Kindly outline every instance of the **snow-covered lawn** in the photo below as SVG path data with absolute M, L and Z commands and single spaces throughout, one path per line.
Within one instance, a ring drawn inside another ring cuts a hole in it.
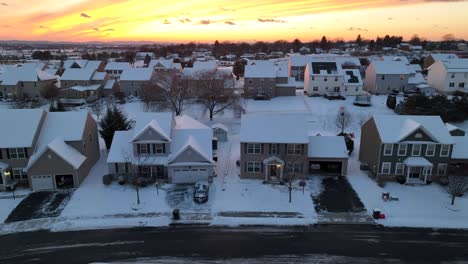
M 0 223 L 3 223 L 11 212 L 21 201 L 24 197 L 20 198 L 15 198 L 17 199 L 9 198 L 1 198 L 0 201 Z

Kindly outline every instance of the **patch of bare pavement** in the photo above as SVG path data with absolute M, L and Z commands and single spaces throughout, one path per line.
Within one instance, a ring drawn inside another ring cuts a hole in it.
M 396 228 L 385 228 L 368 225 L 320 225 L 313 227 L 245 227 L 240 228 L 177 226 L 166 228 L 144 228 L 101 230 L 70 232 L 36 232 L 12 234 L 0 236 L 0 263 L 157 263 L 310 263 L 467 263 L 468 249 L 468 230 L 447 230 Z

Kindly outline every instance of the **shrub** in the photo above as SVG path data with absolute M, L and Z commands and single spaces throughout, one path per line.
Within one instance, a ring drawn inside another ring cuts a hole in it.
M 108 174 L 106 176 L 105 174 L 102 178 L 103 184 L 106 185 L 110 185 L 113 179 L 112 175 Z
M 449 180 L 448 177 L 447 177 L 443 176 L 445 177 L 440 177 L 439 181 L 440 185 L 445 186 L 447 186 L 449 184 Z
M 127 179 L 123 176 L 119 176 L 118 178 L 118 182 L 120 185 L 124 185 L 127 181 Z
M 403 176 L 397 176 L 396 179 L 397 182 L 401 184 L 404 184 L 406 182 L 406 178 Z

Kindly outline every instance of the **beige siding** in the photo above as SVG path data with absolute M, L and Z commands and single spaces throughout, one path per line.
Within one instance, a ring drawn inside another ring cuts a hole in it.
M 369 164 L 371 170 L 378 169 L 381 141 L 380 137 L 378 133 L 376 125 L 373 118 L 372 118 L 363 124 L 361 131 L 361 135 L 360 146 L 359 159 L 361 162 L 365 162 Z

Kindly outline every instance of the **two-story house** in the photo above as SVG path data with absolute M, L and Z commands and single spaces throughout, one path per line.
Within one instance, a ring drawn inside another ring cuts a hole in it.
M 445 94 L 451 94 L 455 92 L 461 92 L 468 93 L 468 59 L 455 59 L 443 61 L 441 60 L 437 61 L 429 67 L 428 74 L 428 84 L 432 86 L 439 92 Z
M 104 69 L 105 71 L 112 79 L 119 80 L 124 70 L 131 69 L 132 67 L 132 65 L 130 63 L 126 62 L 108 62 L 105 67 Z
M 123 175 L 127 177 L 142 177 L 167 180 L 171 183 L 191 183 L 201 180 L 207 180 L 215 175 L 212 147 L 213 132 L 210 128 L 188 116 L 178 116 L 174 117 L 172 113 L 139 113 L 136 117 L 135 127 L 128 131 L 119 131 L 115 133 L 107 161 L 110 173 L 114 175 Z
M 84 68 L 70 68 L 66 69 L 60 78 L 61 82 L 61 87 L 60 94 L 62 98 L 71 99 L 84 99 L 89 102 L 97 99 L 103 95 L 103 88 L 109 78 L 109 76 L 104 72 L 98 72 L 93 67 L 88 68 Z
M 89 171 L 99 158 L 99 147 L 96 121 L 86 112 L 72 112 L 50 113 L 37 109 L 18 109 L 14 110 L 0 110 L 0 121 L 5 122 L 10 121 L 16 125 L 10 129 L 3 130 L 0 134 L 0 189 L 11 185 L 29 186 L 34 190 L 53 190 L 63 188 L 77 188 L 84 178 L 88 175 Z
M 244 78 L 244 97 L 253 97 L 257 95 L 265 95 L 271 98 L 279 96 L 296 96 L 296 89 L 295 85 L 291 83 L 287 73 L 287 65 L 283 62 L 276 60 L 256 60 L 252 61 L 248 61 L 245 67 Z
M 315 136 L 309 135 L 309 127 L 307 119 L 305 115 L 297 114 L 261 114 L 257 115 L 243 115 L 241 122 L 240 142 L 241 158 L 240 156 L 241 169 L 240 178 L 263 179 L 267 181 L 280 181 L 284 180 L 288 173 L 294 173 L 300 177 L 317 174 L 322 175 L 345 175 L 346 171 L 348 155 L 346 149 L 345 142 L 343 137 Z M 326 142 L 325 146 L 320 142 Z
M 458 59 L 458 56 L 456 54 L 452 53 L 432 53 L 424 59 L 423 67 L 425 71 L 426 70 L 437 61 L 447 61 L 455 59 Z
M 150 83 L 153 78 L 156 74 L 151 68 L 130 68 L 132 69 L 127 69 L 123 71 L 120 77 L 120 92 L 127 96 L 132 95 L 136 96 L 141 95 L 144 85 Z
M 436 181 L 442 176 L 446 176 L 451 159 L 454 141 L 448 130 L 442 120 L 439 116 L 405 116 L 383 115 L 375 115 L 363 124 L 362 127 L 359 160 L 368 164 L 371 171 L 379 182 L 392 181 L 401 178 L 405 179 L 407 183 Z

